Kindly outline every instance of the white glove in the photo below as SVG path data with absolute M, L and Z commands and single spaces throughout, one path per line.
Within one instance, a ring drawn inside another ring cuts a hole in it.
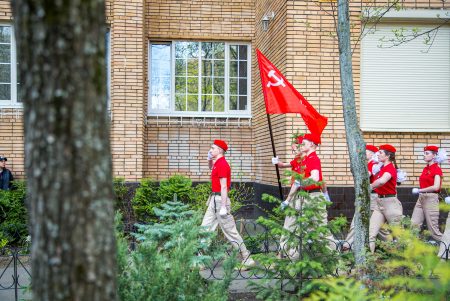
M 412 190 L 412 194 L 419 194 L 419 188 L 413 188 Z
M 445 203 L 448 204 L 450 204 L 450 196 L 447 196 L 445 199 Z
M 402 171 L 404 170 L 399 169 L 397 171 L 397 182 L 401 183 L 407 180 L 406 172 Z
M 219 214 L 221 217 L 225 217 L 228 213 L 226 207 L 221 207 L 219 213 Z
M 371 170 L 372 175 L 375 175 L 379 173 L 381 169 L 382 165 L 383 167 L 383 162 L 382 164 L 381 162 L 377 164 L 372 166 L 372 172 Z
M 295 187 L 299 188 L 303 186 L 301 182 L 299 180 L 295 180 L 294 183 Z
M 208 151 L 207 160 L 210 161 L 212 160 L 212 155 L 211 151 Z
M 287 207 L 289 206 L 289 202 L 290 201 L 286 200 L 282 202 L 281 205 L 281 210 L 283 210 Z
M 377 153 L 374 153 L 372 156 L 371 160 L 377 163 L 379 163 L 379 161 Z
M 275 165 L 279 163 L 279 158 L 277 157 L 272 157 L 272 164 L 273 164 Z
M 327 191 L 326 193 L 325 191 L 324 195 L 325 199 L 329 202 L 332 202 L 330 197 Z

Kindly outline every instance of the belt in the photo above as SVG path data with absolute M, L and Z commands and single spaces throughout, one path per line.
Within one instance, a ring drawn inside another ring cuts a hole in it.
M 222 195 L 221 194 L 221 192 L 212 192 L 211 195 L 218 196 Z
M 396 194 L 391 194 L 379 195 L 378 193 L 378 197 L 381 198 L 397 197 L 396 196 Z
M 321 189 L 313 189 L 311 190 L 300 190 L 308 193 L 321 192 Z

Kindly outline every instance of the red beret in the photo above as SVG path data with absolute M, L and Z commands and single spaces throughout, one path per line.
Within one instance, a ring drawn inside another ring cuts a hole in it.
M 313 142 L 314 144 L 319 145 L 321 142 L 320 136 L 312 134 L 305 134 L 303 137 L 304 140 L 307 140 Z
M 383 145 L 381 145 L 379 146 L 379 150 L 383 150 L 394 153 L 396 152 L 396 148 L 391 145 L 387 144 Z
M 214 144 L 221 148 L 225 151 L 227 151 L 228 147 L 225 141 L 221 140 L 214 140 L 213 144 Z
M 366 150 L 367 150 L 371 151 L 375 153 L 378 152 L 378 148 L 377 147 L 373 145 L 367 144 L 366 146 Z
M 439 148 L 439 147 L 431 145 L 424 147 L 424 151 L 427 151 L 438 152 Z

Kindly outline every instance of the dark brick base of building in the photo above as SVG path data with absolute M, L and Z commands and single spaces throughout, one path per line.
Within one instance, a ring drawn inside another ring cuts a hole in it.
M 328 217 L 332 218 L 340 216 L 344 216 L 350 219 L 353 217 L 354 209 L 355 191 L 353 187 L 327 187 L 328 191 L 333 204 L 328 210 Z M 264 193 L 270 194 L 279 198 L 279 188 L 276 186 L 254 183 L 253 185 L 255 193 L 255 198 L 254 203 L 258 205 L 252 212 L 245 212 L 250 217 L 256 217 L 264 212 L 260 210 L 257 208 L 260 207 L 269 210 L 273 207 L 273 204 L 269 204 L 261 201 L 262 195 Z M 399 187 L 397 190 L 398 194 L 398 198 L 402 204 L 405 215 L 410 217 L 412 213 L 417 200 L 418 196 L 411 193 L 413 187 Z M 440 217 L 440 224 L 445 223 L 448 213 L 441 212 Z M 441 194 L 442 199 L 448 195 L 448 192 L 443 191 Z M 282 193 L 286 196 L 288 193 L 288 188 L 284 188 Z
M 240 216 L 250 219 L 255 219 L 259 216 L 267 214 L 264 211 L 270 211 L 276 205 L 262 201 L 262 194 L 269 194 L 279 198 L 279 190 L 278 186 L 255 183 L 238 184 L 253 187 L 254 197 L 255 198 L 243 201 L 247 206 L 243 207 L 239 212 Z M 333 204 L 328 210 L 328 215 L 329 219 L 340 216 L 344 216 L 351 220 L 354 213 L 354 205 L 355 193 L 353 187 L 329 187 L 327 188 Z M 412 187 L 399 187 L 397 190 L 399 199 L 403 205 L 404 215 L 411 216 L 418 197 L 411 193 Z M 125 212 L 126 218 L 133 220 L 132 214 L 132 210 L 130 202 L 134 195 L 136 189 L 140 183 L 127 183 L 129 190 L 123 201 L 127 212 Z M 440 225 L 445 224 L 448 213 L 441 212 L 440 217 Z M 286 197 L 289 191 L 289 187 L 283 187 L 283 195 Z M 450 193 L 444 191 L 440 194 L 442 199 Z M 193 183 L 195 185 L 200 183 Z

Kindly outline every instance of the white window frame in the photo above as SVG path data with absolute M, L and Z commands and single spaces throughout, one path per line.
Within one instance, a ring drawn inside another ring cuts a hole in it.
M 148 110 L 147 115 L 152 116 L 190 117 L 226 117 L 247 118 L 251 118 L 251 90 L 252 76 L 251 72 L 252 60 L 252 52 L 251 43 L 247 42 L 219 41 L 225 43 L 225 73 L 224 77 L 225 87 L 225 112 L 209 112 L 191 111 L 187 112 L 175 111 L 175 42 L 219 42 L 217 41 L 195 41 L 173 40 L 171 41 L 148 41 L 148 90 L 147 94 Z M 153 43 L 156 44 L 165 44 L 170 45 L 171 57 L 170 65 L 171 75 L 171 89 L 169 109 L 165 110 L 151 110 L 151 48 Z M 243 45 L 247 46 L 247 110 L 229 110 L 229 102 L 230 98 L 229 93 L 229 65 L 230 61 L 229 46 L 232 45 Z M 199 56 L 199 88 L 201 84 L 201 56 Z
M 4 23 L 0 22 L 0 26 L 7 26 L 11 28 L 11 51 L 10 55 L 11 59 L 11 100 L 0 100 L 0 108 L 22 108 L 23 104 L 20 102 L 18 102 L 17 87 L 17 56 L 15 36 L 14 26 L 10 23 Z
M 400 128 L 388 120 L 382 124 L 373 125 L 373 121 L 369 122 L 365 120 L 370 119 L 370 114 L 382 114 L 382 112 L 378 112 L 372 111 L 367 108 L 368 104 L 364 102 L 364 98 L 366 81 L 363 77 L 365 61 L 364 58 L 364 44 L 362 41 L 361 45 L 360 68 L 361 66 L 360 90 L 361 94 L 360 105 L 360 111 L 359 118 L 362 130 L 366 132 L 443 132 L 450 132 L 450 94 L 448 107 L 449 109 L 447 126 L 428 126 L 421 124 L 416 124 L 407 128 Z M 446 15 L 450 15 L 450 10 L 434 10 L 412 9 L 407 10 L 391 11 L 384 15 L 379 25 L 390 24 L 395 24 L 399 23 L 403 27 L 414 25 L 420 26 L 425 25 L 439 24 L 441 21 L 437 18 L 441 18 Z M 372 12 L 369 9 L 362 12 L 367 16 L 371 16 Z M 399 113 L 399 119 L 408 117 Z M 424 117 L 429 119 L 431 123 L 433 118 L 425 116 Z M 449 27 L 448 25 L 444 25 L 447 32 Z M 450 77 L 449 79 L 449 88 L 450 86 Z M 426 44 L 424 48 L 428 47 Z

